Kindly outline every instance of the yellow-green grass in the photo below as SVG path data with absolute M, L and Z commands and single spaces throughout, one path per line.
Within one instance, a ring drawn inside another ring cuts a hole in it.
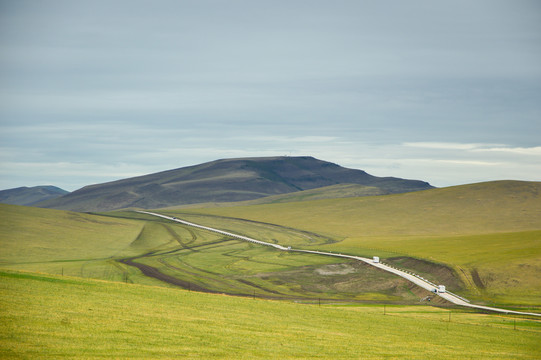
M 130 244 L 141 230 L 142 224 L 134 221 L 101 217 L 79 213 L 11 205 L 0 204 L 0 241 L 2 249 L 0 256 L 0 266 L 15 266 L 19 265 L 27 269 L 33 267 L 42 271 L 47 271 L 43 267 L 57 268 L 63 264 L 67 268 L 73 263 L 82 263 L 89 260 L 104 259 L 123 252 Z
M 166 286 L 179 286 L 193 290 L 282 299 L 333 299 L 343 301 L 383 301 L 395 303 L 412 303 L 427 295 L 410 287 L 406 281 L 381 271 L 357 264 L 334 268 L 328 266 L 345 261 L 336 258 L 294 253 L 288 253 L 238 240 L 207 231 L 195 229 L 166 220 L 133 212 L 120 212 L 103 215 L 94 215 L 16 206 L 2 206 L 3 221 L 0 225 L 1 244 L 5 250 L 2 254 L 0 268 L 34 271 L 124 282 Z M 237 233 L 254 234 L 262 240 L 293 245 L 325 244 L 329 239 L 311 233 L 259 223 L 204 217 L 212 224 Z M 196 216 L 197 221 L 203 220 Z
M 147 223 L 128 219 L 107 217 L 81 213 L 12 205 L 0 204 L 0 245 L 3 249 L 0 253 L 0 268 L 33 271 L 123 281 L 137 282 L 147 284 L 166 284 L 144 276 L 139 271 L 118 263 L 115 259 L 128 256 L 133 256 L 154 249 L 166 246 L 171 243 L 171 239 L 159 231 L 160 227 L 151 222 Z
M 167 220 L 156 220 L 154 224 L 167 228 L 169 232 L 176 235 L 179 244 L 175 247 L 161 249 L 135 259 L 136 263 L 150 266 L 164 274 L 190 282 L 191 289 L 204 289 L 208 291 L 251 296 L 290 299 L 335 299 L 345 301 L 417 302 L 428 293 L 411 290 L 409 284 L 404 280 L 362 264 L 344 264 L 334 268 L 330 265 L 345 262 L 342 259 L 305 254 L 283 252 L 270 248 L 226 237 L 212 232 L 191 228 Z M 276 241 L 297 244 L 325 243 L 328 239 L 312 234 L 264 224 L 205 216 L 187 216 L 192 221 L 201 221 L 236 233 L 247 234 L 257 234 L 258 239 L 271 242 Z M 129 216 L 129 213 L 117 213 L 110 216 Z M 190 236 L 180 233 L 189 230 Z M 157 218 L 146 215 L 151 219 Z
M 450 266 L 462 280 L 467 288 L 460 293 L 477 300 L 512 305 L 541 306 L 541 183 L 533 182 L 499 181 L 488 183 L 474 184 L 395 195 L 370 197 L 319 200 L 308 202 L 193 209 L 174 212 L 179 216 L 188 212 L 233 217 L 265 222 L 318 233 L 333 239 L 335 243 L 316 247 L 359 255 L 408 256 L 432 261 Z
M 4 359 L 33 358 L 47 359 L 72 358 L 236 358 L 323 358 L 344 359 L 359 358 L 370 359 L 393 358 L 422 359 L 538 359 L 541 355 L 541 328 L 539 320 L 467 313 L 423 307 L 368 306 L 354 307 L 338 307 L 324 303 L 320 306 L 197 293 L 173 289 L 28 273 L 0 272 L 0 357 Z
M 393 195 L 336 199 L 326 199 L 307 202 L 297 202 L 248 206 L 233 206 L 225 208 L 210 208 L 189 210 L 194 212 L 229 216 L 289 226 L 296 229 L 310 230 L 322 234 L 329 234 L 337 238 L 357 236 L 461 235 L 534 230 L 541 230 L 541 182 L 500 181 L 496 182 L 467 185 Z
M 238 206 L 242 206 L 262 204 L 280 203 L 306 201 L 310 201 L 322 199 L 343 198 L 353 197 L 382 195 L 386 193 L 377 187 L 355 184 L 339 184 L 329 186 L 283 194 L 268 196 L 252 200 L 234 202 L 216 203 L 201 203 L 167 207 L 161 209 L 170 209 L 175 210 L 188 208 L 211 207 Z

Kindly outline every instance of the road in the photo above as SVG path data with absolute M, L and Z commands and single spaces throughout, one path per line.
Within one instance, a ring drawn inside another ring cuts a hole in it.
M 306 253 L 352 259 L 364 262 L 370 265 L 399 276 L 431 292 L 456 305 L 488 311 L 510 314 L 514 314 L 534 316 L 541 316 L 539 313 L 523 312 L 472 304 L 467 300 L 457 295 L 447 292 L 441 293 L 436 291 L 438 286 L 421 277 L 410 272 L 398 269 L 382 263 L 376 262 L 372 259 L 358 256 L 313 250 L 294 249 L 290 247 L 286 247 L 276 244 L 262 241 L 221 230 L 193 223 L 173 217 L 146 211 L 137 211 L 137 212 L 162 218 L 189 226 L 221 234 L 242 240 L 247 241 L 265 246 L 269 246 L 282 251 L 286 251 Z

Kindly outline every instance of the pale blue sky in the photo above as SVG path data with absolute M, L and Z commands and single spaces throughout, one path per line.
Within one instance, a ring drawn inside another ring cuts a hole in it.
M 0 0 L 0 188 L 52 184 L 70 191 L 91 184 L 191 165 L 222 158 L 251 156 L 308 155 L 349 167 L 362 169 L 374 175 L 420 179 L 441 186 L 500 179 L 541 180 L 541 2 L 521 0 L 435 1 L 322 1 L 306 0 L 270 1 L 238 0 L 148 1 Z

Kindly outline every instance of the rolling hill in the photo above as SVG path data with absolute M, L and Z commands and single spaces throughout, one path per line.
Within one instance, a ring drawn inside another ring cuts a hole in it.
M 197 223 L 284 245 L 367 256 L 378 255 L 386 262 L 414 271 L 472 300 L 490 305 L 539 307 L 541 292 L 541 182 L 498 181 L 392 195 L 328 199 L 242 206 L 161 210 L 166 213 Z M 255 288 L 259 295 L 271 297 L 313 297 L 345 298 L 360 301 L 418 301 L 418 294 L 393 281 L 330 258 L 307 258 L 268 250 L 202 231 L 190 229 L 125 211 L 95 215 L 1 204 L 0 237 L 4 251 L 0 267 L 144 283 L 157 283 L 138 270 L 154 270 L 197 288 L 237 294 L 252 294 Z M 334 275 L 315 276 L 320 271 Z M 309 191 L 296 194 L 315 195 Z M 374 285 L 387 284 L 379 289 Z
M 225 159 L 202 164 L 148 175 L 88 186 L 57 199 L 38 204 L 41 207 L 78 211 L 106 211 L 131 207 L 144 208 L 159 208 L 189 204 L 215 202 L 219 203 L 241 201 L 341 184 L 357 184 L 370 187 L 372 194 L 392 194 L 423 190 L 433 188 L 427 182 L 401 179 L 392 177 L 375 177 L 361 170 L 351 169 L 310 157 L 270 157 L 262 158 Z
M 132 211 L 114 212 L 100 215 L 13 205 L 0 204 L 0 245 L 3 250 L 0 254 L 0 269 L 22 270 L 152 285 L 171 286 L 203 292 L 216 293 L 265 298 L 314 300 L 318 298 L 337 301 L 360 302 L 385 301 L 395 303 L 416 303 L 419 297 L 430 295 L 426 290 L 416 288 L 403 279 L 363 264 L 351 264 L 346 260 L 309 254 L 285 253 L 206 231 L 193 229 Z M 317 235 L 276 226 L 243 221 L 222 221 L 221 226 L 243 233 L 257 234 L 258 239 L 291 244 L 324 244 L 328 239 Z
M 31 206 L 41 202 L 59 197 L 68 193 L 69 192 L 54 186 L 37 186 L 33 187 L 21 187 L 10 189 L 0 191 L 0 203 L 19 205 Z
M 507 181 L 494 181 L 410 193 L 371 197 L 358 197 L 257 205 L 171 210 L 170 214 L 182 217 L 190 213 L 239 218 L 284 226 L 318 233 L 333 238 L 335 243 L 317 247 L 357 255 L 379 255 L 389 259 L 395 258 L 399 267 L 407 267 L 405 257 L 412 259 L 422 259 L 449 266 L 468 288 L 463 294 L 479 301 L 539 305 L 541 290 L 541 182 Z

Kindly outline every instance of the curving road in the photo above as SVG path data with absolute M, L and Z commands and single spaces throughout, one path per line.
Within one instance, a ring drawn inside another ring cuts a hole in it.
M 382 263 L 376 262 L 368 258 L 357 256 L 312 250 L 293 249 L 290 247 L 286 247 L 276 244 L 262 241 L 236 234 L 213 228 L 193 223 L 173 217 L 146 211 L 136 211 L 136 212 L 159 217 L 193 227 L 213 232 L 258 244 L 275 248 L 282 251 L 287 251 L 298 252 L 329 256 L 352 259 L 364 262 L 370 265 L 397 275 L 435 294 L 456 305 L 483 310 L 509 314 L 514 314 L 534 316 L 541 316 L 539 313 L 523 312 L 503 309 L 472 304 L 466 299 L 454 294 L 447 292 L 442 293 L 437 292 L 438 286 L 419 276 L 409 272 L 392 267 Z

